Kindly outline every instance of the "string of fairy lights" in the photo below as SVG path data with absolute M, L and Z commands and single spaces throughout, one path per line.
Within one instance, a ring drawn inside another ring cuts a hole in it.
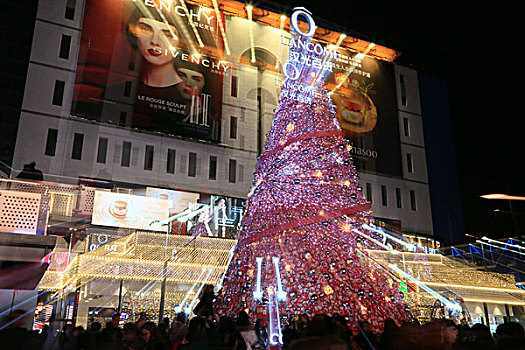
M 446 287 L 489 291 L 501 293 L 514 293 L 523 295 L 525 291 L 513 288 L 515 281 L 509 276 L 478 271 L 474 268 L 457 266 L 457 262 L 450 261 L 443 264 L 443 257 L 438 254 L 439 260 L 434 261 L 430 258 L 423 261 L 416 261 L 416 257 L 424 254 L 405 251 L 401 253 L 404 260 L 404 265 L 426 265 L 433 264 L 431 274 L 433 280 L 425 279 L 423 274 L 416 277 L 423 280 L 427 286 L 440 287 Z M 42 288 L 58 289 L 66 285 L 75 285 L 79 279 L 85 281 L 101 278 L 113 278 L 118 277 L 109 269 L 108 273 L 82 273 L 78 268 L 73 269 L 76 264 L 74 260 L 64 275 L 53 271 L 48 271 L 42 282 Z M 108 251 L 101 248 L 98 252 L 100 256 L 88 254 L 78 259 L 85 259 L 87 265 L 93 265 L 93 261 L 110 262 L 129 262 L 133 264 L 143 264 L 144 260 L 157 266 L 157 275 L 150 272 L 148 276 L 132 276 L 130 280 L 144 281 L 148 282 L 159 281 L 163 279 L 162 268 L 158 268 L 164 263 L 160 260 L 164 253 L 157 254 L 157 259 L 136 259 L 130 256 L 126 258 L 118 257 L 107 257 Z M 227 255 L 226 262 L 219 265 L 212 265 L 201 262 L 191 263 L 179 263 L 181 267 L 197 268 L 218 266 L 223 269 L 227 266 L 232 257 L 231 248 Z M 226 241 L 217 242 L 217 240 L 204 238 L 198 241 L 201 249 L 207 252 L 217 251 L 216 246 Z M 151 243 L 152 237 L 157 238 L 159 243 L 165 241 L 163 235 L 142 234 L 143 241 Z M 180 278 L 167 278 L 170 283 L 193 283 L 196 279 Z M 121 239 L 122 243 L 137 242 L 137 238 L 132 235 Z M 513 301 L 508 299 L 502 300 L 495 298 L 492 302 L 505 302 L 521 305 L 522 301 Z M 390 251 L 390 260 L 394 257 L 399 257 L 400 252 Z M 61 286 L 59 275 L 68 276 L 68 280 L 64 279 Z M 143 248 L 153 248 L 156 244 L 146 244 Z M 177 243 L 182 242 L 188 238 L 177 238 Z M 289 270 L 291 266 L 287 265 L 284 270 Z M 385 253 L 385 251 L 375 251 L 374 253 Z M 472 298 L 467 298 L 467 301 L 476 301 Z M 414 256 L 409 261 L 404 258 Z M 376 246 L 381 242 L 375 241 Z M 46 281 L 53 282 L 46 285 Z M 216 279 L 221 279 L 225 276 L 221 276 Z M 164 247 L 158 251 L 166 250 Z M 281 239 L 286 237 L 286 232 Z M 200 244 L 201 240 L 206 244 Z M 127 279 L 126 276 L 118 275 Z M 123 270 L 119 268 L 120 274 Z M 340 226 L 345 229 L 344 225 Z
M 492 292 L 483 298 L 465 297 L 463 301 L 476 302 L 488 302 L 512 305 L 525 305 L 524 301 L 520 300 L 520 295 L 524 295 L 524 291 L 513 287 L 513 281 L 506 276 L 477 271 L 473 268 L 459 264 L 440 255 L 403 251 L 399 252 L 383 250 L 366 250 L 370 257 L 374 256 L 379 263 L 376 267 L 383 269 L 392 263 L 406 267 L 401 271 L 410 271 L 412 276 L 421 283 L 435 291 L 439 296 L 441 288 L 449 288 L 465 290 Z M 47 288 L 61 292 L 56 294 L 57 299 L 72 289 L 73 286 L 81 286 L 97 280 L 119 278 L 114 274 L 89 275 L 80 276 L 74 274 L 76 262 L 74 260 L 65 274 L 60 272 L 48 271 L 42 280 L 41 289 Z M 159 290 L 154 288 L 155 284 L 163 279 L 162 271 L 158 269 L 159 273 L 154 279 L 135 279 L 147 283 L 133 296 L 136 310 L 142 310 L 153 315 L 158 311 Z M 422 288 L 416 293 L 412 292 L 405 295 L 404 300 L 410 303 L 411 309 L 415 310 L 423 305 L 432 305 L 436 299 L 435 294 L 427 292 Z M 191 302 L 197 298 L 197 290 L 189 289 L 183 292 L 167 292 L 166 297 L 167 308 L 175 308 L 180 309 L 180 302 L 186 298 Z M 431 278 L 416 274 L 418 265 L 426 268 L 431 265 Z M 101 309 L 108 304 L 108 300 L 102 299 L 89 301 L 90 305 L 97 307 Z M 131 235 L 120 240 L 128 242 L 137 242 L 136 238 Z M 170 281 L 175 284 L 199 282 L 195 280 Z M 291 271 L 291 265 L 286 264 L 283 271 Z M 398 274 L 399 277 L 408 279 L 405 272 Z M 312 259 L 314 255 L 310 254 L 303 257 L 308 260 Z M 85 264 L 90 264 L 91 258 L 86 256 Z M 440 282 L 442 275 L 447 277 L 448 281 Z M 100 255 L 108 254 L 106 250 L 100 249 Z M 228 260 L 232 258 L 231 249 L 228 253 Z M 518 295 L 516 300 L 507 295 Z M 281 237 L 281 244 L 286 236 L 286 234 Z M 61 276 L 66 276 L 60 285 Z M 154 235 L 156 239 L 163 235 Z M 104 290 L 100 290 L 99 294 L 104 294 Z M 144 240 L 148 241 L 147 236 L 143 236 Z M 134 260 L 133 264 L 141 264 Z M 326 292 L 330 293 L 330 289 L 326 288 Z M 508 287 L 503 287 L 503 282 Z M 479 276 L 485 277 L 481 280 Z M 211 243 L 218 240 L 211 240 Z M 411 270 L 408 266 L 412 266 Z M 190 306 L 186 305 L 186 309 Z
M 311 104 L 297 102 L 292 99 L 281 96 L 263 154 L 259 159 L 252 189 L 249 194 L 245 213 L 234 257 L 226 275 L 223 291 L 218 298 L 218 312 L 233 315 L 243 309 L 254 309 L 270 289 L 280 302 L 278 314 L 319 313 L 335 313 L 346 314 L 348 310 L 360 320 L 365 319 L 378 329 L 387 315 L 399 321 L 408 317 L 394 281 L 375 263 L 367 259 L 367 249 L 385 248 L 376 232 L 367 230 L 368 239 L 354 231 L 371 220 L 369 206 L 359 185 L 359 178 L 352 163 L 351 146 L 340 134 L 341 128 L 335 117 L 335 110 L 326 91 L 318 91 Z M 354 207 L 360 209 L 344 213 Z
M 128 281 L 128 287 L 133 288 L 133 283 L 137 282 L 140 289 L 132 293 L 135 308 L 151 314 L 158 312 L 159 284 L 165 279 L 168 291 L 165 296 L 168 313 L 183 308 L 186 313 L 195 306 L 200 292 L 206 283 L 216 284 L 220 281 L 226 266 L 231 257 L 231 251 L 235 244 L 235 240 L 219 240 L 202 237 L 180 236 L 174 237 L 166 242 L 165 235 L 142 232 L 136 232 L 128 236 L 118 239 L 115 243 L 125 245 L 131 245 L 134 249 L 128 249 L 117 252 L 105 250 L 103 246 L 94 251 L 77 256 L 63 273 L 47 272 L 42 281 L 40 288 L 46 288 L 46 281 L 52 283 L 48 286 L 51 290 L 55 290 L 58 298 L 77 288 L 82 289 L 90 283 L 102 280 L 123 280 Z M 90 303 L 95 310 L 102 309 L 104 304 L 112 304 L 111 300 L 106 298 L 94 299 L 85 295 L 81 300 Z M 103 295 L 111 284 L 107 283 L 96 293 Z M 192 286 L 185 291 L 169 292 L 169 290 L 176 290 L 185 285 Z M 136 257 L 145 253 L 149 254 L 149 259 Z M 165 251 L 172 253 L 175 248 L 176 256 L 166 255 Z

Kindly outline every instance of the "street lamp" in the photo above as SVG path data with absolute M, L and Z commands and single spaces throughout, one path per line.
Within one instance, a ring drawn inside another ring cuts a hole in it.
M 514 229 L 514 233 L 517 235 L 518 239 L 521 239 L 521 234 L 518 232 L 516 219 L 515 217 L 513 208 L 512 203 L 513 200 L 525 201 L 525 197 L 521 196 L 512 196 L 504 194 L 485 194 L 487 195 L 482 195 L 479 197 L 486 199 L 491 199 L 508 200 L 511 215 Z
M 525 201 L 525 197 L 519 196 L 511 196 L 504 194 L 489 194 L 485 195 L 481 195 L 480 197 L 486 199 L 495 199 L 514 200 L 518 200 Z

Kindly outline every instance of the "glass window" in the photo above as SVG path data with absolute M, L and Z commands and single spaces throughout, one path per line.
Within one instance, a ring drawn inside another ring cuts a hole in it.
M 372 200 L 372 188 L 371 183 L 366 183 L 366 200 L 370 202 L 371 204 Z
M 382 205 L 384 206 L 386 206 L 388 205 L 387 190 L 386 186 L 382 185 L 381 186 Z
M 80 133 L 74 133 L 74 136 L 73 145 L 71 158 L 73 159 L 80 160 L 82 155 L 83 141 L 84 135 Z
M 402 203 L 401 192 L 400 188 L 396 188 L 396 202 L 397 208 L 402 208 Z
M 232 159 L 230 159 L 229 162 L 229 182 L 231 183 L 235 183 L 236 181 L 236 160 Z
M 216 180 L 217 166 L 217 157 L 215 156 L 210 156 L 209 161 L 209 179 L 212 180 Z
M 71 36 L 62 34 L 59 54 L 59 58 L 66 59 L 68 59 L 69 58 L 71 42 Z
M 417 210 L 416 196 L 415 191 L 411 190 L 410 191 L 410 196 L 411 210 Z
M 127 81 L 125 82 L 124 91 L 124 96 L 126 97 L 130 97 L 131 95 L 131 91 L 132 83 L 131 81 Z
M 122 155 L 121 162 L 121 166 L 126 167 L 130 167 L 131 151 L 132 146 L 131 142 L 125 141 L 123 142 Z
M 122 111 L 120 112 L 119 125 L 123 127 L 127 126 L 126 125 L 127 119 L 127 113 L 126 111 Z
M 51 156 L 55 156 L 56 150 L 57 141 L 58 131 L 57 129 L 50 129 L 52 128 L 48 129 L 48 130 L 45 148 L 45 155 Z
M 413 173 L 413 158 L 411 153 L 407 153 L 406 155 L 407 163 L 407 170 L 409 173 Z
M 65 88 L 65 83 L 64 81 L 56 80 L 55 83 L 52 104 L 58 106 L 62 106 L 64 90 Z
M 402 74 L 401 73 L 399 77 L 400 81 L 401 103 L 403 106 L 407 106 L 407 98 L 406 89 L 405 76 Z
M 233 116 L 231 116 L 230 119 L 230 138 L 232 139 L 236 139 L 237 137 L 237 117 Z
M 108 139 L 106 138 L 101 138 L 103 137 L 99 138 L 97 154 L 97 163 L 101 163 L 104 164 L 106 163 L 107 147 L 108 143 Z
M 403 118 L 403 124 L 404 136 L 406 137 L 410 137 L 410 126 L 408 118 Z
M 144 168 L 146 170 L 152 170 L 153 166 L 154 152 L 154 146 L 150 145 L 146 145 L 145 149 Z
M 233 97 L 237 97 L 237 91 L 238 81 L 237 76 L 232 74 L 231 77 L 231 96 Z
M 66 1 L 65 18 L 70 20 L 74 20 L 76 3 L 76 0 L 68 0 Z
M 176 152 L 176 150 L 174 149 L 168 149 L 167 158 L 167 162 L 166 171 L 167 173 L 171 173 L 173 174 L 175 170 Z
M 196 175 L 196 171 L 197 155 L 196 153 L 190 152 L 188 162 L 189 162 L 188 169 L 188 176 L 193 177 L 197 176 Z

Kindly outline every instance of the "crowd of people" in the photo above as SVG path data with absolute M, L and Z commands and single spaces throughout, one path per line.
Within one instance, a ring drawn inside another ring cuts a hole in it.
M 228 349 L 245 350 L 270 349 L 266 328 L 260 321 L 253 323 L 248 314 L 242 310 L 235 319 L 224 315 L 217 319 L 211 315 L 205 317 L 195 316 L 189 321 L 184 314 L 179 314 L 175 320 L 170 322 L 168 318 L 157 324 L 149 320 L 143 315 L 135 322 L 121 324 L 120 314 L 115 314 L 104 327 L 98 322 L 92 322 L 87 331 L 83 327 L 66 324 L 58 330 L 59 322 L 53 321 L 39 333 L 23 329 L 16 322 L 0 331 L 0 349 L 75 350 L 224 350 Z M 382 334 L 376 335 L 367 321 L 352 324 L 359 330 L 355 333 L 351 331 L 352 319 L 337 315 L 317 314 L 310 319 L 306 314 L 291 316 L 283 321 L 282 338 L 282 348 L 288 350 L 316 350 L 320 349 L 341 350 L 392 350 L 396 349 L 411 350 L 510 350 L 525 349 L 525 330 L 518 322 L 508 322 L 498 326 L 494 336 L 484 324 L 458 325 L 450 320 L 438 320 L 422 325 L 417 322 L 406 322 L 399 326 L 391 319 L 385 320 Z

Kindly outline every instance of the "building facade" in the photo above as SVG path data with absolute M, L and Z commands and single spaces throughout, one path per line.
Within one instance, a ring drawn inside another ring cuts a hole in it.
M 264 135 L 269 131 L 281 89 L 276 83 L 282 72 L 267 67 L 278 67 L 283 54 L 282 36 L 287 26 L 267 24 L 263 15 L 243 17 L 233 9 L 244 8 L 244 4 L 232 2 L 221 3 L 221 15 L 209 8 L 209 16 L 197 18 L 199 4 L 186 10 L 169 8 L 166 1 L 154 2 L 168 12 L 194 18 L 200 31 L 211 13 L 216 14 L 215 37 L 223 37 L 221 50 L 231 52 L 224 58 L 229 66 L 220 76 L 220 92 L 216 93 L 220 100 L 218 127 L 211 138 L 173 134 L 136 126 L 133 118 L 135 102 L 139 95 L 137 86 L 143 66 L 126 45 L 112 42 L 113 52 L 98 52 L 97 44 L 88 41 L 95 36 L 86 32 L 90 22 L 110 20 L 110 13 L 93 18 L 95 0 L 40 0 L 38 7 L 21 111 L 12 159 L 12 178 L 28 163 L 34 161 L 46 180 L 74 184 L 79 182 L 79 178 L 110 181 L 125 187 L 149 186 L 245 199 L 250 188 L 257 159 L 264 145 Z M 433 234 L 432 212 L 417 71 L 396 64 L 369 52 L 369 62 L 387 65 L 391 71 L 392 91 L 387 92 L 395 97 L 395 103 L 382 108 L 394 116 L 389 125 L 382 125 L 381 135 L 366 139 L 371 132 L 360 134 L 354 142 L 356 152 L 364 151 L 355 155 L 363 189 L 378 219 L 402 230 L 426 234 Z M 86 80 L 90 59 L 96 54 L 107 57 L 109 70 L 104 73 L 107 86 L 124 83 L 121 97 L 107 97 L 120 92 L 106 88 L 101 112 L 94 119 L 79 113 L 79 94 L 86 91 L 79 88 Z M 377 139 L 385 134 L 392 139 L 395 151 Z M 353 67 L 366 78 L 366 65 L 354 61 Z M 136 59 L 127 59 L 125 68 L 117 58 L 127 55 Z M 148 7 L 153 1 L 130 1 Z M 355 44 L 348 44 L 347 51 L 356 53 Z M 339 39 L 341 32 L 328 30 Z M 394 163 L 393 168 L 381 164 Z

